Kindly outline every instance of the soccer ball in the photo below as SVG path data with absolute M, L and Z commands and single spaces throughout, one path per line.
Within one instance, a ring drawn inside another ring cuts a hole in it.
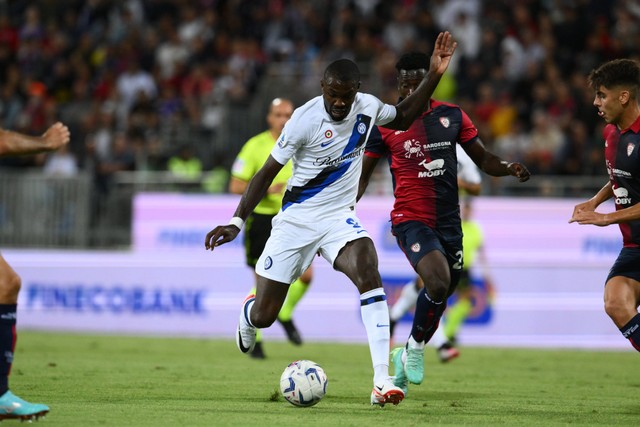
M 316 362 L 308 360 L 299 360 L 293 362 L 286 367 L 280 378 L 280 389 L 283 396 L 288 402 L 296 406 L 303 407 L 309 407 L 318 403 L 325 396 L 328 379 L 324 371 Z

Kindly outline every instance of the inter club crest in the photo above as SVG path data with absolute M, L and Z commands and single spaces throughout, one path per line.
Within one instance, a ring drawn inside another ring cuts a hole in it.
M 450 122 L 448 118 L 446 117 L 440 117 L 439 120 L 443 127 L 448 128 L 450 126 Z
M 627 148 L 627 156 L 631 156 L 632 153 L 635 147 L 635 144 L 633 143 L 628 143 Z

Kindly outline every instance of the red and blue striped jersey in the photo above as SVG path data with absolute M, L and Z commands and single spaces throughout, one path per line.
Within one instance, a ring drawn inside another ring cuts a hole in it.
M 627 208 L 636 204 L 640 201 L 640 116 L 629 128 L 620 131 L 616 125 L 608 124 L 603 131 L 605 142 L 605 157 L 606 165 L 613 191 L 616 210 Z M 619 224 L 623 239 L 623 247 L 640 247 L 640 221 L 632 221 Z
M 388 155 L 393 182 L 395 200 L 390 219 L 394 225 L 408 221 L 420 221 L 432 228 L 448 226 L 460 226 L 460 217 L 457 178 L 457 165 L 456 144 L 466 144 L 478 138 L 478 131 L 466 113 L 457 105 L 431 100 L 431 108 L 416 119 L 407 131 L 397 131 L 380 127 L 373 130 L 366 147 L 365 155 L 378 158 Z

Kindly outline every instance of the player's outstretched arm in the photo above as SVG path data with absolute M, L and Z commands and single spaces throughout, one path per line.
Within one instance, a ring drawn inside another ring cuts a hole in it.
M 452 56 L 457 46 L 450 33 L 447 31 L 439 34 L 436 40 L 430 62 L 430 68 L 428 72 L 412 95 L 406 98 L 396 106 L 397 115 L 393 121 L 385 125 L 388 129 L 404 130 L 408 129 L 416 118 L 420 115 L 436 88 L 442 76 L 448 67 Z
M 518 178 L 520 182 L 526 182 L 530 177 L 530 173 L 524 164 L 517 162 L 509 162 L 502 159 L 498 156 L 487 150 L 481 140 L 478 137 L 474 142 L 467 144 L 463 147 L 468 155 L 481 170 L 490 175 L 498 177 L 510 175 Z
M 264 165 L 254 176 L 250 181 L 244 193 L 234 214 L 232 221 L 227 225 L 220 225 L 211 230 L 205 237 L 205 250 L 211 250 L 236 238 L 246 219 L 254 209 L 258 203 L 266 194 L 273 180 L 283 166 L 279 163 L 270 155 Z
M 68 127 L 59 122 L 52 125 L 41 137 L 30 136 L 16 132 L 0 129 L 0 156 L 23 155 L 36 154 L 42 152 L 53 151 L 68 143 L 70 139 L 70 133 Z

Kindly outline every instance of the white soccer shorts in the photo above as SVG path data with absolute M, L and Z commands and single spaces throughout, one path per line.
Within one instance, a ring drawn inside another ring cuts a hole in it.
M 310 265 L 317 253 L 323 256 L 332 266 L 341 249 L 349 242 L 365 237 L 370 238 L 369 234 L 356 215 L 355 210 L 348 209 L 327 213 L 320 217 L 304 218 L 288 214 L 287 210 L 278 214 L 273 220 L 271 234 L 256 265 L 255 272 L 259 275 L 283 283 L 293 283 Z

